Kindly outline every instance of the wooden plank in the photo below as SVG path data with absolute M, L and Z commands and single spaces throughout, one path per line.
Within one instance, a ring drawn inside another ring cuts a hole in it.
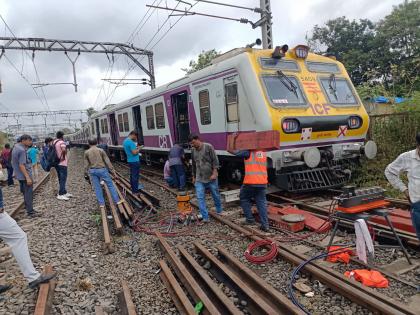
M 121 200 L 123 200 L 123 204 L 125 208 L 126 212 L 130 218 L 132 217 L 134 212 L 130 204 L 122 194 L 119 188 L 118 189 L 118 185 L 116 185 L 117 192 Z M 118 184 L 117 180 L 116 183 Z
M 104 237 L 104 248 L 106 253 L 111 253 L 112 251 L 112 242 L 111 237 L 109 232 L 109 228 L 107 219 L 107 215 L 105 207 L 100 207 L 101 209 L 101 218 L 103 231 Z
M 104 312 L 101 306 L 95 306 L 95 315 L 104 315 Z
M 37 301 L 35 308 L 34 315 L 45 315 L 50 314 L 53 300 L 53 295 L 56 282 L 56 281 L 57 280 L 53 279 L 48 282 L 49 283 L 44 283 L 39 286 L 38 296 Z M 49 274 L 53 273 L 53 270 L 51 265 L 46 265 L 43 272 L 45 274 Z
M 120 306 L 120 314 L 125 315 L 136 315 L 136 308 L 131 297 L 130 288 L 129 290 L 128 284 L 126 280 L 121 281 L 122 289 L 122 290 L 118 295 L 119 302 Z
M 184 292 L 176 279 L 166 263 L 162 260 L 159 261 L 161 270 L 160 277 L 180 314 L 183 315 L 196 315 L 196 313 L 193 306 Z
M 113 201 L 109 190 L 107 186 L 105 184 L 104 187 L 108 200 L 111 210 L 112 215 L 114 220 L 115 228 L 118 233 L 121 233 L 123 228 L 121 221 L 116 209 L 115 205 Z

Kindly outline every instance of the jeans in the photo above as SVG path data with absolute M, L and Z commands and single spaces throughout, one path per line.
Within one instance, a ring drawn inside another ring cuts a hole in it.
M 174 179 L 172 177 L 169 177 L 165 178 L 165 180 L 169 187 L 173 187 L 174 185 Z
M 14 184 L 13 177 L 13 167 L 11 166 L 7 166 L 7 171 L 8 177 L 7 184 L 10 186 Z
M 4 208 L 3 195 L 1 187 L 0 188 L 0 209 Z
M 66 166 L 59 165 L 56 167 L 59 184 L 59 190 L 58 194 L 61 195 L 63 195 L 67 194 L 66 188 L 67 172 L 68 167 Z
M 417 202 L 412 204 L 411 207 L 411 214 L 413 226 L 415 229 L 417 236 L 420 242 L 420 201 Z
M 252 213 L 251 209 L 252 205 L 252 199 L 254 199 L 256 204 L 260 219 L 261 225 L 265 228 L 269 228 L 267 211 L 266 192 L 266 188 L 261 186 L 242 185 L 240 192 L 240 204 L 244 212 L 245 217 L 248 222 L 254 222 L 255 220 Z
M 174 183 L 173 185 L 177 188 L 184 191 L 186 183 L 186 178 L 185 171 L 183 165 L 172 165 L 171 167 L 170 165 L 171 173 L 172 177 L 174 181 Z
M 20 186 L 20 190 L 24 197 L 24 202 L 26 211 L 28 215 L 34 213 L 33 204 L 33 185 L 27 185 L 26 180 L 19 180 Z
M 131 189 L 133 193 L 138 193 L 139 191 L 139 178 L 140 166 L 140 162 L 129 162 L 130 172 L 130 181 Z
M 213 198 L 217 213 L 221 213 L 223 211 L 221 203 L 221 200 L 218 187 L 218 180 L 214 180 L 207 183 L 199 182 L 195 182 L 195 184 L 196 194 L 199 206 L 199 209 L 203 219 L 208 220 L 209 218 L 206 203 L 205 193 L 206 189 L 209 189 Z
M 103 180 L 107 186 L 114 202 L 115 203 L 119 202 L 120 200 L 119 196 L 108 171 L 106 168 L 100 168 L 96 169 L 92 168 L 89 171 L 90 176 L 91 174 L 92 183 L 94 187 L 96 196 L 99 204 L 100 206 L 104 206 L 105 204 L 102 187 L 101 186 L 100 181 Z

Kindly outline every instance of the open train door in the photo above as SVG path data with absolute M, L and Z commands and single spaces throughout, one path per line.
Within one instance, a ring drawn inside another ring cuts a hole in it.
M 101 143 L 101 137 L 100 130 L 99 119 L 95 119 L 95 125 L 96 129 L 97 141 L 98 144 Z
M 239 76 L 235 75 L 224 79 L 225 104 L 226 116 L 226 131 L 230 133 L 239 131 L 239 119 L 240 121 L 239 112 L 239 106 L 238 83 L 238 77 Z
M 109 115 L 110 129 L 111 139 L 112 145 L 118 145 L 118 131 L 116 123 L 115 114 L 113 113 Z
M 134 124 L 134 129 L 137 131 L 138 135 L 138 144 L 143 145 L 144 145 L 144 137 L 141 122 L 141 113 L 140 106 L 136 106 L 132 108 Z
M 171 100 L 173 111 L 174 122 L 175 130 L 175 138 L 176 142 L 183 144 L 188 144 L 188 139 L 190 132 L 189 118 L 188 107 L 188 91 L 183 91 L 175 94 L 171 95 Z

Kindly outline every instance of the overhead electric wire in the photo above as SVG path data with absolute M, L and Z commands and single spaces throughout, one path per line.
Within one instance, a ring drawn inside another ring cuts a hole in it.
M 174 24 L 172 24 L 169 28 L 158 40 L 149 50 L 152 50 L 159 42 L 165 38 L 170 31 L 185 15 L 182 15 L 176 20 Z M 149 46 L 153 40 L 162 29 L 163 27 L 171 17 L 169 13 L 167 18 L 162 25 L 155 33 L 152 37 L 152 38 L 144 48 L 144 49 L 148 49 Z M 120 81 L 121 81 L 127 77 L 128 75 L 135 67 L 133 64 L 127 71 L 123 77 Z M 111 100 L 115 93 L 117 88 L 118 88 L 118 85 L 116 85 L 113 90 L 110 100 Z M 196 2 L 188 9 L 184 12 L 187 12 L 193 8 L 194 6 L 198 4 L 198 2 Z M 139 57 L 135 59 L 140 62 L 143 60 L 144 56 L 139 56 Z M 179 4 L 179 1 L 175 8 L 176 9 Z M 139 60 L 137 59 L 142 58 Z
M 31 59 L 34 69 L 36 77 L 38 82 L 36 83 L 40 84 L 41 82 L 36 66 L 34 61 L 27 51 L 25 50 L 26 55 Z M 17 38 L 10 26 L 7 23 L 1 14 L 0 13 L 0 17 L 3 22 L 5 25 L 5 26 L 9 31 L 16 40 Z M 44 90 L 41 86 L 41 90 L 45 101 L 45 105 L 41 100 L 41 102 L 45 107 L 46 105 L 47 110 L 50 110 L 49 106 L 48 101 L 45 94 Z M 16 67 L 16 69 L 21 75 L 21 77 L 23 73 L 23 69 L 20 73 Z M 34 88 L 35 94 L 39 97 L 38 93 L 37 93 Z M 28 83 L 28 84 L 32 85 L 31 84 L 27 79 L 25 79 Z M 11 61 L 7 58 L 9 62 Z

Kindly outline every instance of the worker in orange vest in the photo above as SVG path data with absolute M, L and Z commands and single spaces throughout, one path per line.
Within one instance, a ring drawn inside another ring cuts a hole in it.
M 266 189 L 268 183 L 267 168 L 267 157 L 265 152 L 260 150 L 242 150 L 238 151 L 228 151 L 232 154 L 245 159 L 245 174 L 240 193 L 240 203 L 246 217 L 245 224 L 255 224 L 255 218 L 253 217 L 251 209 L 253 200 L 255 201 L 259 215 L 261 225 L 260 229 L 265 232 L 269 232 L 269 226 L 267 212 Z

